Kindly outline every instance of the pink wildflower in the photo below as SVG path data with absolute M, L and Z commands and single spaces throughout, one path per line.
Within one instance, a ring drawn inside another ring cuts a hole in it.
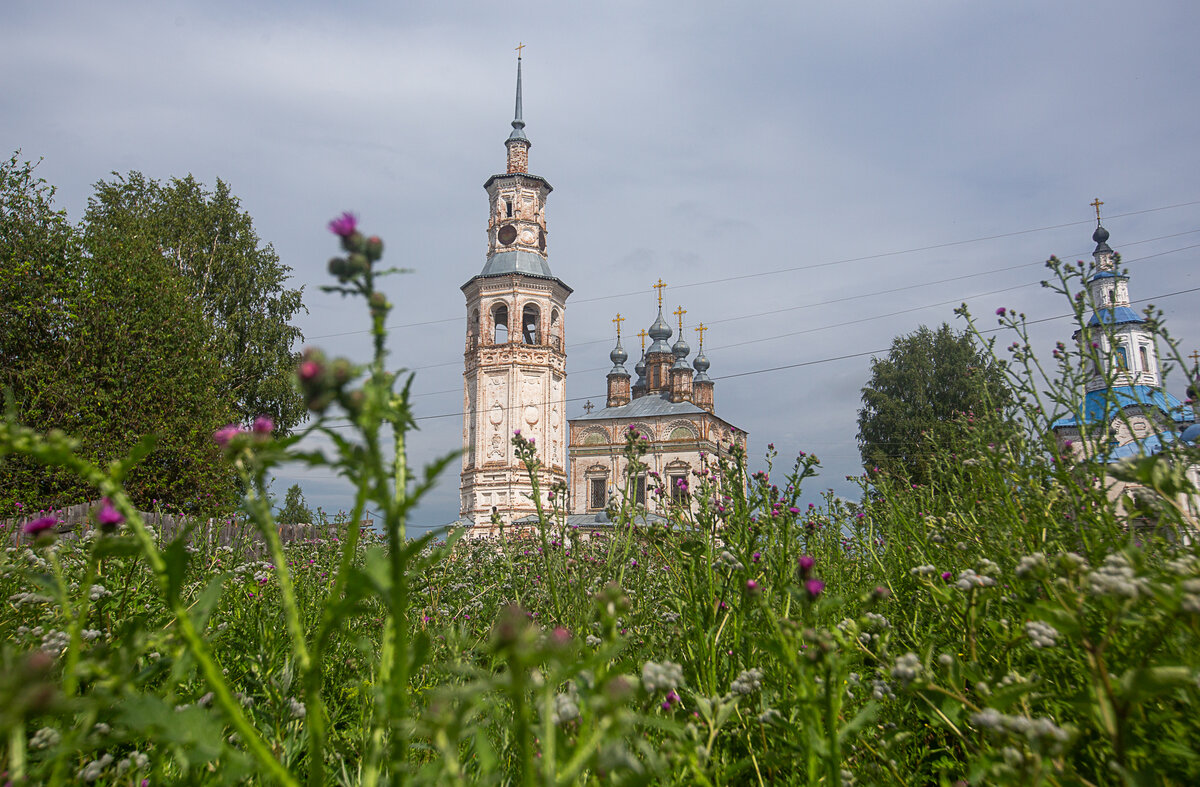
M 353 213 L 346 211 L 339 217 L 329 222 L 328 227 L 332 233 L 341 237 L 345 238 L 353 235 L 357 227 L 357 218 Z
M 37 536 L 53 528 L 58 524 L 58 520 L 51 515 L 30 521 L 23 526 L 23 532 L 27 535 Z

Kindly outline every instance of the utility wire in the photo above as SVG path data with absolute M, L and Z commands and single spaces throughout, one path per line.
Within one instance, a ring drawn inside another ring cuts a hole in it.
M 890 353 L 890 348 L 882 348 L 775 366 L 727 374 L 714 377 L 714 381 L 733 379 L 767 373 L 812 366 L 868 356 Z M 1134 300 L 1130 303 L 1143 303 L 1196 292 L 1200 292 L 1200 286 Z M 465 413 L 461 411 L 414 417 L 414 421 L 434 420 L 455 417 L 462 417 Z M 1026 325 L 1037 324 L 1074 317 L 1074 312 L 1025 321 Z M 564 402 L 576 402 L 592 399 L 591 395 L 565 398 Z M 980 331 L 981 334 L 997 333 L 1008 328 L 1002 327 Z M 511 405 L 504 409 L 511 411 L 525 408 L 525 405 Z M 333 424 L 328 428 L 345 428 L 352 424 Z
M 674 286 L 675 289 L 683 289 L 821 268 L 947 248 L 1047 231 L 1091 223 L 1090 219 L 973 238 L 835 260 L 780 268 L 688 283 Z M 1121 218 L 1200 204 L 1200 199 L 1182 203 L 1111 215 L 1107 219 Z M 460 321 L 460 316 L 386 326 L 389 330 L 449 323 Z M 645 294 L 642 290 L 638 290 L 575 300 L 575 304 L 590 303 Z M 359 334 L 369 333 L 370 329 L 356 330 L 307 337 L 313 340 Z

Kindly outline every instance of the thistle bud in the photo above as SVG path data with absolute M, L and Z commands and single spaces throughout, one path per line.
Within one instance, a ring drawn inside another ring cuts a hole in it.
M 386 313 L 391 307 L 383 293 L 377 291 L 372 293 L 369 299 L 369 304 L 370 308 L 373 313 Z
M 335 399 L 333 392 L 325 392 L 317 395 L 309 399 L 306 404 L 307 408 L 312 411 L 319 414 L 323 413 Z
M 362 411 L 366 398 L 365 394 L 361 389 L 352 391 L 342 397 L 342 404 L 349 414 L 353 416 L 357 415 Z
M 367 258 L 372 262 L 381 259 L 383 251 L 383 241 L 377 236 L 371 236 L 365 243 L 364 252 Z
M 328 269 L 330 274 L 340 279 L 346 278 L 349 273 L 348 263 L 346 259 L 341 257 L 334 257 L 329 260 Z
M 354 372 L 353 367 L 349 360 L 342 358 L 338 358 L 332 362 L 330 369 L 334 385 L 339 388 L 343 386 L 352 379 Z
M 345 251 L 350 252 L 361 252 L 365 244 L 365 239 L 361 232 L 356 231 L 350 234 L 342 236 L 342 246 Z
M 358 251 L 350 255 L 348 259 L 348 269 L 351 276 L 359 275 L 367 273 L 370 267 L 370 262 L 366 256 Z

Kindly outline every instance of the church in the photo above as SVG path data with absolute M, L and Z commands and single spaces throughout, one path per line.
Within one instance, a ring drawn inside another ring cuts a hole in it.
M 679 336 L 673 345 L 667 343 L 674 333 L 662 314 L 662 280 L 658 281 L 658 315 L 647 331 L 642 331 L 643 353 L 634 366 L 639 378 L 632 385 L 620 336 L 621 315 L 617 314 L 617 344 L 609 356 L 614 368 L 608 373 L 606 406 L 593 412 L 589 401 L 585 414 L 568 422 L 566 387 L 566 303 L 573 290 L 550 270 L 545 209 L 552 187 L 547 180 L 529 172 L 530 139 L 526 136 L 522 110 L 521 60 L 518 56 L 515 110 L 506 144 L 506 171 L 488 178 L 483 185 L 488 197 L 487 252 L 483 269 L 462 286 L 467 314 L 464 365 L 462 457 L 459 526 L 469 527 L 474 535 L 492 535 L 497 523 L 520 528 L 537 522 L 533 485 L 511 442 L 515 432 L 534 441 L 540 462 L 538 489 L 544 511 L 552 508 L 551 489 L 566 489 L 570 525 L 604 525 L 604 512 L 625 477 L 625 438 L 631 427 L 647 438 L 643 462 L 650 470 L 637 478 L 635 495 L 650 519 L 670 501 L 648 499 L 649 476 L 672 490 L 671 497 L 682 498 L 692 475 L 732 445 L 746 449 L 747 434 L 715 415 L 714 385 L 703 349 L 704 325 L 697 326 L 699 350 L 689 366 L 690 346 L 683 337 L 685 309 L 677 309 Z
M 1120 267 L 1118 256 L 1108 243 L 1111 234 L 1101 224 L 1097 199 L 1097 226 L 1092 238 L 1096 244 L 1093 254 L 1094 263 L 1085 285 L 1094 308 L 1086 326 L 1073 334 L 1074 341 L 1092 357 L 1087 363 L 1084 397 L 1076 412 L 1068 413 L 1054 422 L 1052 428 L 1061 453 L 1078 461 L 1096 461 L 1110 464 L 1133 456 L 1155 454 L 1178 440 L 1194 443 L 1200 434 L 1195 410 L 1200 404 L 1193 400 L 1189 408 L 1163 388 L 1155 337 L 1151 326 L 1131 308 L 1129 277 Z M 1109 483 L 1109 497 L 1115 500 L 1128 489 L 1125 484 Z M 1200 466 L 1191 465 L 1186 472 L 1194 485 L 1200 483 Z M 1200 512 L 1200 500 L 1179 501 L 1194 515 Z

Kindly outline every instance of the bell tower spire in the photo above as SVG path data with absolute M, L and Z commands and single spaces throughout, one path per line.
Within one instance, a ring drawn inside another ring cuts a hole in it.
M 523 119 L 521 54 L 524 44 L 520 44 L 516 49 L 518 53 L 514 118 L 511 123 L 512 131 L 506 141 L 507 153 L 507 174 L 526 173 L 528 169 L 528 153 L 531 143 L 524 132 L 525 123 Z

